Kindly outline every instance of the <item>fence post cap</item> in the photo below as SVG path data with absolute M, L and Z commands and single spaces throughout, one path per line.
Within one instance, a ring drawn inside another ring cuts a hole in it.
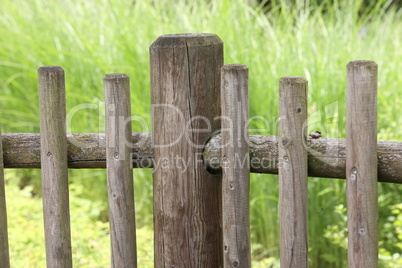
M 59 66 L 43 66 L 38 68 L 38 72 L 64 72 L 63 68 Z
M 287 77 L 284 77 L 280 78 L 280 83 L 307 83 L 308 81 L 304 77 L 296 76 L 291 76 Z
M 224 65 L 221 69 L 222 70 L 248 70 L 248 67 L 246 65 L 242 64 L 226 64 L 228 65 Z
M 358 60 L 354 61 L 350 61 L 347 65 L 348 67 L 352 67 L 365 66 L 369 67 L 372 66 L 377 66 L 376 62 L 375 61 L 367 60 Z
M 121 73 L 110 73 L 112 74 L 107 74 L 105 75 L 104 80 L 111 80 L 120 79 L 129 78 L 127 74 Z
M 186 33 L 184 34 L 172 34 L 159 36 L 153 43 L 150 47 L 150 49 L 166 48 L 183 47 L 188 47 L 201 46 L 221 44 L 224 42 L 215 34 L 207 33 Z

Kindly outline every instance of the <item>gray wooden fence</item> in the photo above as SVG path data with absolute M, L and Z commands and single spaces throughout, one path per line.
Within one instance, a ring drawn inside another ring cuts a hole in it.
M 307 81 L 301 77 L 284 77 L 279 82 L 279 136 L 248 135 L 248 68 L 242 64 L 223 65 L 223 43 L 215 34 L 182 34 L 161 36 L 150 47 L 153 133 L 132 133 L 130 121 L 130 94 L 129 77 L 124 74 L 108 74 L 104 79 L 106 133 L 66 134 L 64 72 L 62 68 L 53 66 L 41 67 L 38 72 L 41 118 L 41 134 L 4 133 L 0 138 L 0 225 L 0 259 L 2 267 L 10 267 L 3 168 L 42 168 L 44 225 L 47 267 L 72 267 L 68 185 L 68 168 L 107 168 L 108 182 L 112 267 L 137 267 L 134 196 L 132 168 L 154 168 L 155 267 L 251 267 L 249 208 L 249 172 L 279 174 L 280 201 L 281 267 L 308 267 L 307 204 L 307 176 L 317 176 L 329 178 L 347 178 L 349 246 L 349 267 L 377 267 L 378 260 L 377 209 L 377 181 L 402 183 L 402 143 L 376 141 L 376 117 L 377 65 L 370 61 L 354 61 L 347 65 L 347 140 L 318 138 L 314 139 L 307 137 Z M 167 159 L 176 164 L 160 165 L 154 164 Z M 178 165 L 177 159 L 185 160 L 186 165 Z

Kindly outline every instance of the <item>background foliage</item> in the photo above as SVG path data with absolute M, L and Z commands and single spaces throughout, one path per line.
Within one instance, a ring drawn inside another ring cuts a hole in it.
M 345 138 L 345 87 L 346 65 L 349 61 L 361 59 L 376 61 L 379 67 L 378 118 L 378 140 L 402 141 L 400 109 L 402 102 L 402 11 L 390 1 L 339 1 L 270 1 L 269 10 L 262 4 L 239 0 L 202 1 L 170 0 L 143 1 L 109 0 L 45 1 L 3 0 L 0 4 L 0 109 L 3 132 L 39 132 L 39 112 L 36 69 L 44 65 L 61 65 L 66 71 L 67 110 L 71 116 L 68 132 L 104 132 L 102 80 L 106 73 L 123 72 L 131 76 L 132 98 L 132 113 L 143 117 L 150 127 L 149 62 L 148 48 L 159 35 L 189 32 L 210 32 L 218 34 L 225 44 L 225 63 L 245 63 L 250 69 L 250 116 L 261 116 L 261 120 L 253 120 L 251 133 L 276 135 L 276 122 L 278 107 L 278 80 L 284 76 L 305 76 L 309 82 L 309 119 L 311 130 L 320 129 L 326 137 Z M 74 262 L 76 267 L 108 267 L 108 249 L 107 198 L 105 170 L 70 170 L 71 214 L 73 229 Z M 309 182 L 309 249 L 310 267 L 347 267 L 345 181 L 311 178 Z M 29 170 L 7 170 L 7 195 L 13 267 L 42 267 L 44 259 L 40 195 L 40 172 Z M 251 218 L 254 267 L 278 267 L 278 183 L 275 175 L 252 174 L 251 183 Z M 402 267 L 401 260 L 402 222 L 401 217 L 402 189 L 400 185 L 379 184 L 380 259 L 382 267 Z M 146 252 L 141 253 L 140 267 L 148 267 L 152 253 L 152 175 L 150 170 L 135 170 L 135 186 L 138 232 Z M 134 122 L 133 131 L 152 131 Z M 80 104 L 88 107 L 72 113 Z

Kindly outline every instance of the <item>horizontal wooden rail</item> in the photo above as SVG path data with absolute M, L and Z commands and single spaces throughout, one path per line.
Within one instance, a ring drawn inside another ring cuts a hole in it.
M 106 137 L 104 133 L 87 133 L 71 134 L 67 134 L 68 146 L 68 168 L 106 168 Z M 4 159 L 5 168 L 40 168 L 40 133 L 3 133 Z M 132 138 L 132 147 L 133 167 L 138 168 L 153 168 L 153 151 L 151 143 L 151 133 L 133 133 Z
M 318 138 L 320 139 L 309 139 L 307 143 L 308 149 L 308 173 L 310 177 L 340 178 L 345 180 L 346 156 L 346 140 L 340 139 Z M 67 134 L 68 146 L 68 168 L 106 168 L 105 134 L 89 133 L 86 134 Z M 40 168 L 40 133 L 2 133 L 3 140 L 4 162 L 5 168 Z M 249 135 L 250 171 L 256 173 L 278 174 L 278 144 L 276 136 Z M 377 146 L 378 162 L 378 182 L 402 183 L 402 142 L 379 141 Z M 132 140 L 132 148 L 133 168 L 153 168 L 154 164 L 151 133 L 133 133 Z M 208 141 L 202 156 L 208 169 L 213 173 L 221 172 L 220 162 L 221 154 L 221 137 L 219 133 Z

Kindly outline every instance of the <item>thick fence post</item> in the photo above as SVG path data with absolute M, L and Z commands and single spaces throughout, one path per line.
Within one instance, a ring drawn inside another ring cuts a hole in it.
M 223 244 L 224 259 L 224 268 L 236 267 L 241 268 L 251 268 L 250 228 L 249 202 L 249 193 L 250 183 L 249 178 L 248 131 L 248 68 L 244 65 L 236 64 L 222 66 L 221 84 L 222 116 L 222 208 Z
M 9 256 L 8 238 L 7 217 L 6 201 L 5 188 L 4 174 L 3 155 L 2 142 L 1 133 L 0 129 L 0 259 L 1 267 L 8 268 L 10 267 Z
M 109 212 L 110 226 L 112 267 L 116 268 L 123 267 L 137 267 L 136 250 L 136 240 L 135 217 L 134 199 L 133 176 L 131 153 L 132 130 L 131 121 L 130 88 L 129 77 L 124 74 L 108 74 L 104 79 L 105 110 L 106 122 L 106 153 L 108 185 Z
M 215 131 L 220 130 L 220 120 L 214 117 L 220 115 L 220 70 L 223 64 L 223 43 L 215 34 L 180 34 L 160 36 L 150 47 L 152 103 L 153 111 L 153 137 L 155 157 L 154 174 L 154 215 L 155 237 L 155 267 L 222 267 L 222 250 L 220 218 L 221 178 L 210 174 L 203 165 L 202 152 L 205 144 Z
M 348 255 L 349 267 L 360 267 L 369 268 L 378 267 L 378 218 L 377 195 L 377 64 L 372 61 L 352 61 L 347 66 L 347 119 L 346 160 L 347 200 L 348 222 Z
M 64 71 L 61 67 L 55 66 L 40 67 L 38 71 L 39 85 L 40 108 L 41 152 L 42 183 L 43 193 L 43 204 L 45 231 L 46 251 L 47 267 L 61 267 L 63 268 L 72 267 L 71 241 L 70 226 L 68 181 L 67 146 L 66 127 L 65 120 L 66 116 L 65 97 Z
M 302 77 L 285 77 L 280 79 L 279 130 L 279 162 L 278 166 L 279 180 L 280 227 L 280 257 L 281 267 L 290 267 L 299 268 L 308 267 L 308 221 L 307 184 L 308 168 L 306 142 L 307 130 L 307 80 Z

